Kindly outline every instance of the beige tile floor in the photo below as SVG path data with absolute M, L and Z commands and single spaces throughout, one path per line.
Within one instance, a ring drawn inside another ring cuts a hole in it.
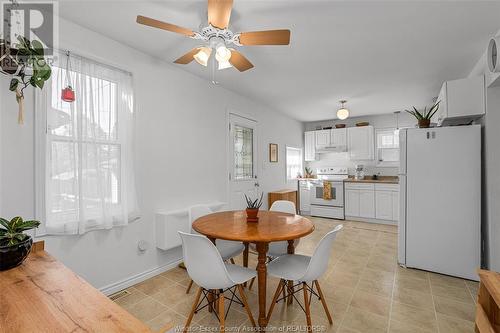
M 336 239 L 332 251 L 328 270 L 320 282 L 335 323 L 329 325 L 320 303 L 317 299 L 312 301 L 312 321 L 317 330 L 332 332 L 356 332 L 360 333 L 379 332 L 407 333 L 430 332 L 448 333 L 474 332 L 475 302 L 478 284 L 474 282 L 418 270 L 400 268 L 397 264 L 397 227 L 347 221 L 342 221 L 345 227 Z M 155 330 L 170 322 L 183 326 L 194 297 L 194 287 L 189 295 L 184 294 L 190 279 L 184 269 L 176 268 L 127 289 L 128 294 L 114 301 Z M 280 303 L 275 308 L 269 327 L 298 330 L 305 327 L 305 316 L 297 304 L 286 306 Z M 296 252 L 310 255 L 321 237 L 341 222 L 327 219 L 312 218 L 316 225 L 315 232 L 302 240 Z M 226 321 L 226 326 L 242 329 L 249 327 L 249 321 L 242 307 L 233 305 Z M 196 330 L 214 329 L 218 326 L 215 316 L 203 310 L 192 319 Z M 257 317 L 257 297 L 255 286 L 248 294 L 249 302 L 256 319 Z M 268 278 L 268 306 L 277 285 L 277 279 Z M 250 255 L 250 267 L 256 266 L 256 255 Z M 241 264 L 242 259 L 238 257 L 237 262 Z

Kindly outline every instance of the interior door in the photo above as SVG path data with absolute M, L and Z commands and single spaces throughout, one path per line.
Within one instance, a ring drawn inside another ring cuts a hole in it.
M 260 196 L 259 185 L 257 171 L 257 121 L 231 113 L 229 115 L 229 136 L 228 159 L 229 169 L 228 199 L 230 209 L 237 210 L 246 209 L 246 204 L 245 195 L 254 199 Z

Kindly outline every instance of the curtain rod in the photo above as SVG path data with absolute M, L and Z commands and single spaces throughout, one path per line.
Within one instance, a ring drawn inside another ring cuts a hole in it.
M 61 53 L 65 55 L 70 54 L 70 57 L 80 58 L 80 59 L 95 63 L 96 64 L 114 70 L 119 71 L 127 75 L 132 76 L 132 73 L 128 71 L 121 68 L 117 67 L 116 66 L 101 62 L 98 60 L 84 56 L 81 55 L 70 50 L 58 49 L 54 49 L 54 48 L 51 50 Z

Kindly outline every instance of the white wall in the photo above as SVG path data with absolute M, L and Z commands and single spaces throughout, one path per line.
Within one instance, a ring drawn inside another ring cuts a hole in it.
M 303 124 L 254 101 L 248 99 L 189 74 L 170 64 L 153 58 L 101 35 L 61 19 L 60 24 L 60 47 L 132 72 L 134 77 L 136 103 L 135 162 L 137 191 L 142 212 L 142 219 L 127 226 L 106 231 L 90 232 L 82 236 L 46 237 L 46 249 L 52 254 L 96 287 L 101 288 L 131 277 L 169 264 L 180 258 L 180 249 L 164 252 L 154 247 L 154 212 L 160 209 L 165 210 L 185 208 L 191 204 L 219 201 L 227 202 L 226 193 L 227 172 L 226 167 L 226 110 L 232 110 L 249 115 L 259 121 L 259 171 L 261 188 L 264 192 L 296 186 L 285 182 L 285 145 L 303 147 Z M 0 185 L 0 215 L 7 217 L 19 215 L 29 218 L 34 217 L 34 188 L 33 95 L 31 90 L 26 97 L 27 111 L 25 126 L 16 125 L 17 107 L 14 96 L 6 89 L 7 81 L 3 76 L 0 80 Z M 279 144 L 280 163 L 268 163 L 268 146 L 270 142 Z M 152 247 L 144 254 L 137 253 L 137 242 L 142 239 L 147 240 Z M 246 75 L 235 71 L 233 75 Z
M 370 161 L 363 161 L 361 162 L 351 161 L 347 152 L 332 152 L 319 154 L 321 160 L 306 163 L 314 172 L 316 168 L 330 166 L 349 167 L 349 174 L 354 174 L 355 164 L 363 164 L 366 170 L 365 174 L 369 175 L 379 173 L 382 175 L 397 175 L 398 171 L 398 167 L 376 167 L 376 160 Z M 335 120 L 331 120 L 305 123 L 306 130 L 315 130 L 319 127 L 334 127 L 334 123 L 345 123 L 347 127 L 353 127 L 358 122 L 363 121 L 367 121 L 376 129 L 396 128 L 396 116 L 392 113 L 388 114 L 359 117 L 351 117 L 343 121 Z M 400 128 L 405 127 L 411 127 L 415 126 L 416 120 L 410 115 L 405 112 L 401 112 L 398 123 Z
M 483 172 L 482 187 L 482 227 L 483 241 L 485 242 L 484 253 L 487 266 L 490 270 L 500 271 L 500 207 L 498 204 L 500 200 L 500 155 L 498 152 L 498 144 L 500 141 L 500 85 L 487 87 L 487 109 L 485 117 L 481 121 L 483 130 L 482 165 Z M 485 51 L 472 70 L 470 76 L 486 73 L 487 77 L 491 77 L 486 62 L 486 53 L 487 45 L 485 45 Z M 500 29 L 497 34 L 500 35 Z

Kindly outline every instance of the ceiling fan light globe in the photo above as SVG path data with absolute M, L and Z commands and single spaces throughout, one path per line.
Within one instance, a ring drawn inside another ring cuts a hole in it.
M 337 111 L 337 118 L 341 120 L 344 120 L 348 118 L 349 116 L 349 110 L 345 108 L 342 108 Z
M 216 59 L 220 62 L 227 62 L 231 57 L 231 52 L 226 46 L 222 45 L 222 46 L 217 47 L 216 52 Z
M 208 61 L 210 57 L 212 51 L 210 48 L 204 47 L 202 48 L 200 48 L 199 52 L 194 55 L 193 58 L 201 65 L 206 67 L 208 65 Z
M 229 68 L 234 67 L 227 61 L 218 61 L 218 69 L 220 70 Z

